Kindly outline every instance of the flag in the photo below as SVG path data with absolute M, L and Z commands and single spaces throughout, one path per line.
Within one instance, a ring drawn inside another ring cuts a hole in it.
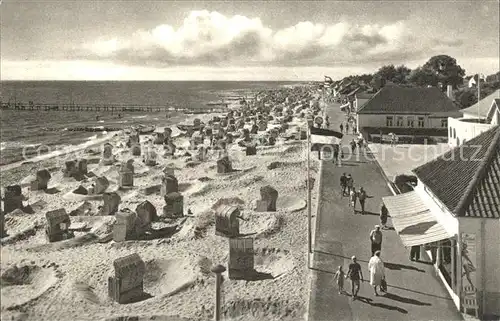
M 336 144 L 340 144 L 343 135 L 342 133 L 331 130 L 324 129 L 312 127 L 310 128 L 311 138 L 311 143 L 314 144 L 330 144 L 332 145 Z
M 332 78 L 328 76 L 324 76 L 325 80 L 324 79 L 324 84 L 327 88 L 328 87 L 332 84 L 333 84 L 333 82 Z

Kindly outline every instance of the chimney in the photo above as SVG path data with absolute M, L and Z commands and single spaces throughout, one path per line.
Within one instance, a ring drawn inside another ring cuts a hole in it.
M 448 83 L 447 88 L 447 94 L 448 98 L 453 100 L 453 90 L 452 85 L 449 85 Z

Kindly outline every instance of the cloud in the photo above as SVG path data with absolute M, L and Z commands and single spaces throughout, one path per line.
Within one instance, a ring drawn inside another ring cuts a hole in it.
M 405 60 L 408 56 L 428 55 L 434 50 L 459 46 L 461 42 L 455 39 L 427 39 L 423 36 L 419 37 L 402 21 L 384 25 L 375 24 L 357 25 L 346 21 L 342 21 L 332 25 L 304 21 L 280 30 L 273 30 L 265 26 L 259 18 L 250 18 L 238 15 L 231 17 L 227 17 L 217 12 L 201 11 L 191 11 L 179 28 L 164 24 L 149 30 L 139 30 L 125 38 L 108 37 L 84 44 L 80 58 L 105 59 L 139 65 L 172 66 L 186 65 L 235 66 L 269 65 L 282 66 L 299 66 L 317 64 L 333 66 L 348 63 L 363 63 L 367 60 L 380 61 L 388 58 Z

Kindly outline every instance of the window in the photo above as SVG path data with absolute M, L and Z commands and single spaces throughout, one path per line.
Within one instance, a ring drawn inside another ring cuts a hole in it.
M 407 119 L 407 127 L 414 127 L 414 120 L 413 116 L 408 116 Z
M 441 122 L 441 127 L 448 127 L 448 119 L 442 119 Z
M 392 127 L 393 125 L 393 116 L 387 116 L 386 119 L 386 127 Z
M 424 117 L 418 117 L 418 127 L 424 127 Z
M 453 130 L 450 126 L 449 129 L 449 137 L 453 137 Z
M 456 130 L 457 129 L 453 128 L 453 138 L 456 138 Z
M 403 127 L 404 125 L 404 120 L 403 116 L 398 116 L 397 119 L 397 126 L 399 127 Z

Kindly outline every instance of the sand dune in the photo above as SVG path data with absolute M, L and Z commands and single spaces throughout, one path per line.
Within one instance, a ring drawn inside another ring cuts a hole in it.
M 58 276 L 54 268 L 50 267 L 42 267 L 35 265 L 23 265 L 19 266 L 12 266 L 2 272 L 1 281 L 1 305 L 2 309 L 11 309 L 19 307 L 36 299 L 57 283 L 58 279 Z

